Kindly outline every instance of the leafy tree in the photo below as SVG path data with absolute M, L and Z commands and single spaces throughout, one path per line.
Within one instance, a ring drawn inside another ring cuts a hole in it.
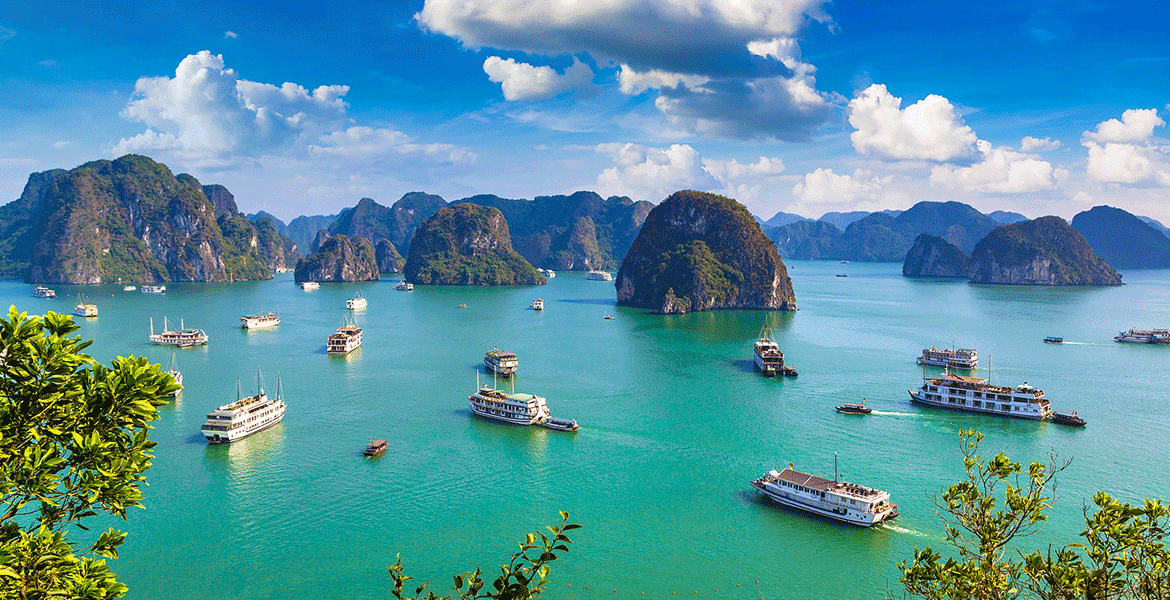
M 1026 469 L 1001 453 L 989 461 L 977 455 L 983 435 L 972 430 L 960 432 L 966 480 L 944 488 L 942 495 L 933 499 L 944 524 L 944 539 L 958 556 L 944 559 L 930 548 L 915 549 L 913 561 L 897 563 L 901 583 L 910 595 L 933 599 L 994 600 L 1024 598 L 1044 600 L 1170 600 L 1170 558 L 1163 540 L 1170 528 L 1170 509 L 1159 500 L 1146 499 L 1140 508 L 1116 500 L 1103 491 L 1094 495 L 1095 513 L 1085 509 L 1086 528 L 1080 535 L 1083 541 L 1041 553 L 1018 550 L 1019 539 L 1037 532 L 1046 520 L 1046 511 L 1051 508 L 1056 475 L 1070 464 L 1052 457 L 1048 463 L 1031 462 Z
M 453 576 L 454 595 L 438 596 L 429 589 L 429 582 L 418 585 L 412 595 L 404 591 L 407 581 L 413 578 L 404 575 L 400 554 L 396 563 L 388 569 L 393 581 L 392 596 L 399 600 L 511 600 L 524 600 L 539 597 L 549 580 L 550 563 L 569 550 L 568 545 L 572 543 L 565 532 L 582 527 L 568 522 L 569 514 L 561 511 L 562 521 L 560 525 L 546 527 L 551 536 L 542 532 L 528 534 L 508 563 L 500 565 L 500 572 L 489 589 L 485 589 L 481 569 Z
M 129 507 L 142 507 L 142 490 L 155 443 L 148 439 L 149 422 L 159 418 L 157 410 L 166 395 L 178 389 L 171 378 L 142 357 L 118 357 L 107 368 L 83 352 L 92 343 L 72 334 L 80 328 L 69 316 L 50 312 L 43 317 L 30 316 L 11 307 L 6 319 L 0 317 L 0 567 L 0 597 L 28 599 L 57 598 L 105 599 L 122 597 L 126 590 L 103 559 L 114 559 L 127 534 L 109 528 L 84 544 L 70 539 L 75 530 L 87 531 L 84 520 L 102 513 L 124 518 Z

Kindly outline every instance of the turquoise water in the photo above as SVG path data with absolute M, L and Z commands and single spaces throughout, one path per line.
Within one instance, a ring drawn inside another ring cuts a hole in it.
M 908 557 L 915 545 L 936 545 L 941 531 L 927 498 L 959 473 L 956 430 L 974 426 L 987 434 L 986 451 L 1039 459 L 1054 451 L 1074 461 L 1060 479 L 1058 502 L 1046 532 L 1029 543 L 1068 542 L 1094 489 L 1105 489 L 1129 500 L 1170 495 L 1170 401 L 1166 387 L 1170 348 L 1113 343 L 1120 329 L 1170 325 L 1170 271 L 1126 272 L 1124 287 L 1096 289 L 1004 287 L 903 279 L 896 264 L 789 263 L 800 310 L 793 314 L 741 311 L 665 316 L 613 306 L 613 284 L 585 281 L 583 273 L 561 273 L 542 288 L 478 289 L 417 287 L 413 293 L 393 291 L 393 282 L 329 285 L 304 293 L 285 275 L 260 283 L 169 285 L 165 297 L 128 293 L 115 286 L 58 287 L 59 300 L 34 300 L 28 284 L 0 283 L 0 299 L 29 311 L 70 311 L 80 292 L 99 305 L 102 316 L 83 323 L 81 333 L 94 339 L 93 355 L 143 354 L 167 367 L 173 352 L 147 343 L 148 319 L 167 317 L 208 331 L 209 346 L 174 353 L 188 389 L 166 408 L 151 437 L 159 442 L 145 502 L 122 527 L 132 534 L 114 568 L 136 598 L 386 598 L 386 568 L 400 552 L 410 574 L 446 587 L 452 573 L 481 565 L 491 574 L 525 533 L 555 521 L 561 508 L 583 525 L 568 556 L 554 565 L 551 598 L 675 597 L 773 598 L 876 597 L 897 586 L 894 562 Z M 913 360 L 925 345 L 976 347 L 997 384 L 1029 383 L 1045 390 L 1057 409 L 1077 409 L 1090 422 L 1086 430 L 916 407 L 907 400 L 923 373 Z M 868 530 L 827 523 L 762 502 L 747 484 L 762 472 L 794 462 L 798 469 L 831 476 L 835 451 L 843 478 L 889 490 L 903 514 L 890 525 Z M 574 417 L 583 425 L 577 434 L 500 425 L 471 417 L 466 405 L 484 352 L 494 345 L 519 353 L 521 366 L 515 389 L 546 396 L 555 415 Z M 250 390 L 259 366 L 271 391 L 280 372 L 289 409 L 283 424 L 230 446 L 206 446 L 198 429 L 208 411 L 235 398 L 236 377 Z M 752 372 L 750 343 L 767 317 L 799 379 L 766 379 Z M 371 302 L 356 318 L 365 329 L 364 347 L 347 357 L 327 357 L 323 342 L 348 314 L 343 301 L 358 291 Z M 239 315 L 278 309 L 284 322 L 274 330 L 241 331 Z M 876 413 L 866 417 L 839 415 L 831 407 L 865 397 Z M 359 453 L 372 435 L 390 441 L 386 456 L 367 461 Z M 543 314 L 526 309 L 536 295 L 547 301 Z M 1048 334 L 1066 337 L 1062 346 L 1041 343 Z

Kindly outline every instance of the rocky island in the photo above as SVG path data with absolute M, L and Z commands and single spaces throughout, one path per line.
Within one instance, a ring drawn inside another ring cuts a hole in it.
M 1170 238 L 1142 219 L 1124 210 L 1108 206 L 1097 206 L 1074 216 L 1071 224 L 1086 240 L 1095 252 L 1115 268 L 1130 269 L 1161 269 L 1170 268 Z
M 998 227 L 977 244 L 972 256 L 970 282 L 977 283 L 1065 286 L 1070 285 L 1121 285 L 1121 276 L 1104 260 L 1095 254 L 1085 238 L 1060 217 L 1047 216 L 1036 219 Z
M 205 186 L 188 174 L 175 175 L 164 165 L 144 156 L 127 155 L 112 161 L 96 160 L 67 171 L 61 169 L 32 174 L 20 198 L 0 208 L 0 276 L 19 277 L 38 283 L 94 284 L 112 282 L 201 281 L 240 281 L 272 278 L 267 262 L 278 264 L 289 255 L 290 242 L 278 235 L 260 235 L 255 225 L 238 211 L 230 192 L 221 186 Z
M 667 315 L 715 309 L 762 309 L 795 310 L 796 304 L 790 278 L 774 244 L 768 239 L 746 208 L 734 200 L 713 194 L 688 190 L 675 193 L 650 211 L 622 264 L 615 282 L 618 303 L 626 305 L 651 308 Z
M 398 251 L 394 244 L 384 237 L 375 246 L 376 261 L 380 272 L 391 274 L 401 273 L 405 262 L 405 260 Z
M 918 236 L 905 258 L 902 270 L 903 276 L 916 277 L 969 278 L 970 259 L 960 248 L 940 237 L 924 233 Z
M 472 204 L 459 204 L 441 209 L 418 227 L 412 240 L 404 270 L 405 279 L 415 284 L 448 285 L 539 285 L 547 282 L 533 266 L 512 248 L 508 223 L 499 209 Z
M 322 243 L 319 250 L 297 264 L 294 277 L 296 282 L 310 281 L 323 282 L 341 282 L 374 281 L 379 280 L 379 271 L 374 247 L 365 239 L 360 237 L 352 238 L 341 234 L 331 236 Z

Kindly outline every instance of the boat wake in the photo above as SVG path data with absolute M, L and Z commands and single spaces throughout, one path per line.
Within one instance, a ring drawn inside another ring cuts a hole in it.
M 926 534 L 907 528 L 903 527 L 887 522 L 880 524 L 880 527 L 899 533 L 912 535 L 918 537 L 930 537 Z
M 924 416 L 920 413 L 909 413 L 890 411 L 883 411 L 875 410 L 870 414 L 877 415 L 888 416 L 911 417 L 919 417 Z

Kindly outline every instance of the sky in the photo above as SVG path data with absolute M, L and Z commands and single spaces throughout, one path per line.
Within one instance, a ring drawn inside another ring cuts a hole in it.
M 137 152 L 232 191 L 243 211 L 266 210 L 286 220 L 301 214 L 332 214 L 366 196 L 388 205 L 409 191 L 433 192 L 451 200 L 485 192 L 515 199 L 585 190 L 658 202 L 678 189 L 699 189 L 731 196 L 765 219 L 781 210 L 815 218 L 828 211 L 903 209 L 921 200 L 959 200 L 977 208 L 1069 217 L 1094 205 L 1108 204 L 1170 223 L 1170 9 L 1165 2 L 941 2 L 774 0 L 427 0 L 379 2 L 18 2 L 0 1 L 0 202 L 17 199 L 30 173 Z

